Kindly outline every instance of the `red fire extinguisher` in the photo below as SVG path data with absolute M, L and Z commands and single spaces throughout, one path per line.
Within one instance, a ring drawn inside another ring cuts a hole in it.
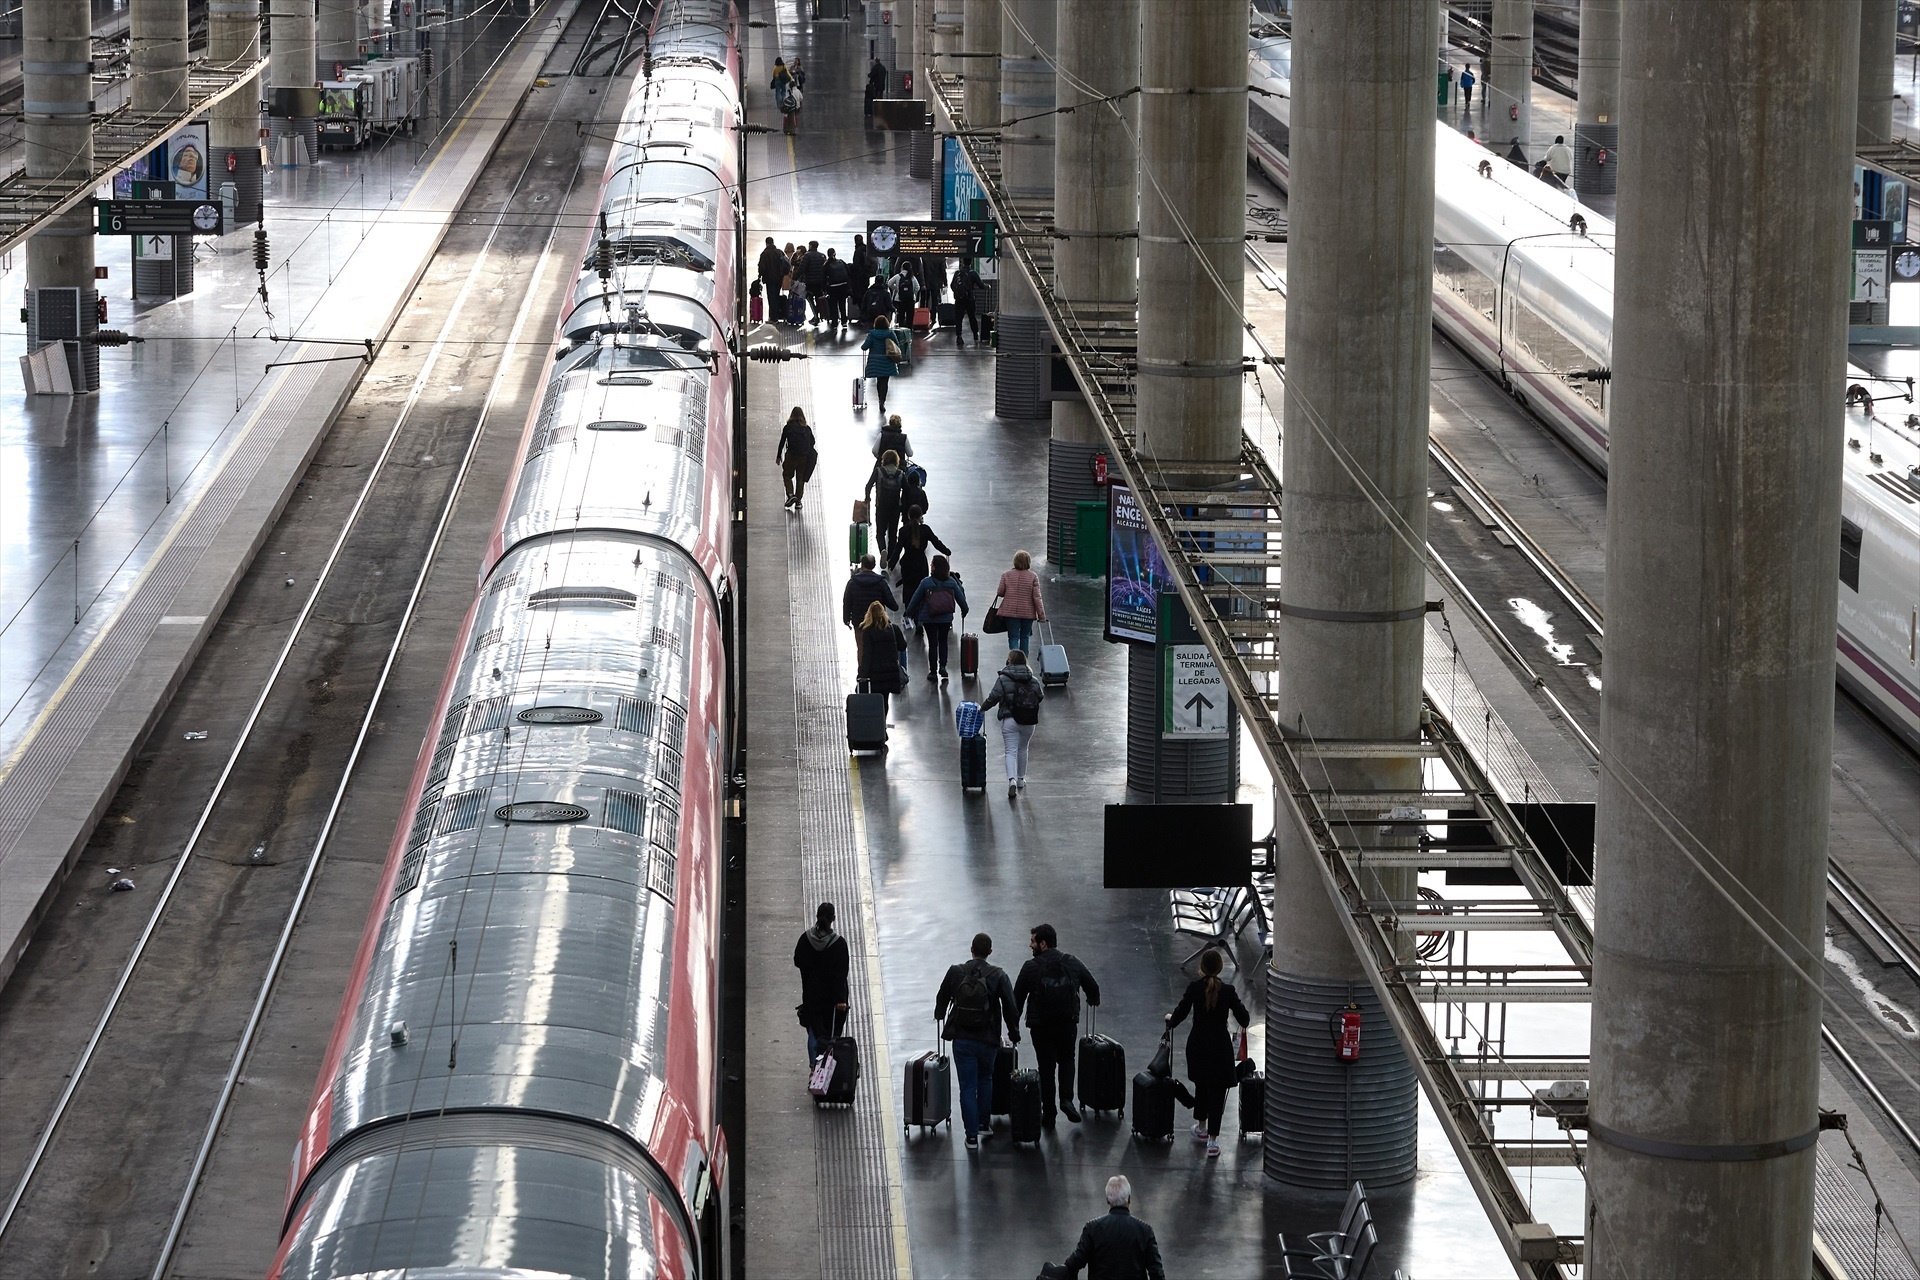
M 1105 488 L 1109 483 L 1108 458 L 1104 452 L 1093 455 L 1091 462 L 1093 479 L 1096 486 Z
M 108 320 L 108 300 L 103 296 L 96 295 L 96 320 L 99 325 L 105 325 Z
M 1518 107 L 1517 103 L 1509 104 L 1509 112 L 1510 120 L 1518 121 Z
M 1357 1061 L 1360 1054 L 1361 1012 L 1356 1005 L 1350 1004 L 1346 1008 L 1333 1015 L 1329 1020 L 1338 1062 L 1349 1063 Z
M 226 171 L 230 173 L 237 172 L 238 166 L 237 153 L 230 151 L 227 155 L 225 161 Z
M 1596 165 L 1604 166 L 1608 162 L 1609 154 L 1606 148 L 1599 148 L 1596 154 Z

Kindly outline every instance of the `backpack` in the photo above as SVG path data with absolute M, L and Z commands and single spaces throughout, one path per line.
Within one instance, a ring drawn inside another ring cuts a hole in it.
M 924 615 L 930 618 L 943 615 L 951 617 L 957 608 L 957 597 L 952 589 L 933 585 L 929 590 L 924 603 Z
M 916 463 L 908 463 L 904 469 L 908 480 L 917 487 L 924 488 L 927 482 L 928 476 L 925 468 Z
M 1050 1021 L 1067 1022 L 1077 1021 L 1078 1009 L 1078 982 L 1063 953 L 1051 951 L 1037 961 L 1039 978 L 1036 1002 L 1045 1018 Z
M 1016 724 L 1033 725 L 1038 723 L 1040 706 L 1044 695 L 1037 681 L 1030 677 L 1028 679 L 1013 681 L 1011 690 L 1006 700 Z
M 973 960 L 961 966 L 961 977 L 948 1013 L 945 1031 L 947 1039 L 962 1035 L 992 1038 L 996 1026 L 995 1001 L 991 980 L 996 971 L 981 961 Z

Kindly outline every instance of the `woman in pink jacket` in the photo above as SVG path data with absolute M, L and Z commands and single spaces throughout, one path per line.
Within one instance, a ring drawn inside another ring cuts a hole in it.
M 1006 621 L 1009 651 L 1017 650 L 1030 654 L 1034 622 L 1047 620 L 1037 575 L 1030 569 L 1031 557 L 1028 551 L 1020 550 L 1014 556 L 1013 567 L 1001 574 L 996 591 L 999 617 Z

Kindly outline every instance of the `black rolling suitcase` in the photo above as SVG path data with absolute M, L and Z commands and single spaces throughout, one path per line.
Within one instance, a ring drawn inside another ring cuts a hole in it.
M 1128 1085 L 1124 1047 L 1113 1038 L 1097 1033 L 1096 1014 L 1089 1007 L 1090 1023 L 1088 1035 L 1079 1038 L 1077 1054 L 1077 1074 L 1080 1105 L 1087 1110 L 1120 1112 L 1124 1110 Z
M 944 1122 L 950 1125 L 952 1089 L 951 1060 L 940 1051 L 937 1040 L 935 1050 L 910 1058 L 905 1067 L 903 1098 L 904 1123 L 909 1132 L 914 1127 L 931 1130 Z
M 856 692 L 846 696 L 847 741 L 850 752 L 883 751 L 887 749 L 887 700 L 885 695 L 866 691 L 867 682 L 862 681 Z
M 972 737 L 960 739 L 960 765 L 961 783 L 963 790 L 985 790 L 987 784 L 986 767 L 986 740 L 984 736 L 976 735 Z
M 1041 1136 L 1041 1085 L 1039 1071 L 1032 1069 L 1016 1069 L 1011 1074 L 1008 1085 L 1010 1136 L 1012 1142 L 1038 1144 Z
M 1258 1134 L 1264 1131 L 1264 1115 L 1265 1081 L 1263 1074 L 1256 1071 L 1240 1080 L 1237 1088 L 1238 1100 L 1238 1127 L 1242 1134 Z
M 829 1041 L 825 1050 L 815 1064 L 809 1083 L 809 1089 L 819 1106 L 852 1106 L 856 1096 L 860 1072 L 859 1052 L 856 1039 L 845 1033 L 845 1015 L 841 1015 L 838 1031 Z
M 1172 1078 L 1142 1070 L 1132 1078 L 1132 1134 L 1138 1140 L 1144 1142 L 1171 1142 L 1174 1130 L 1174 1088 Z
M 936 309 L 936 316 L 939 326 L 947 328 L 957 327 L 960 322 L 960 314 L 958 304 L 949 302 L 941 302 Z
M 992 1115 L 1009 1115 L 1011 1103 L 1011 1078 L 1017 1066 L 1017 1049 L 1004 1043 L 999 1049 L 994 1063 L 990 1107 Z

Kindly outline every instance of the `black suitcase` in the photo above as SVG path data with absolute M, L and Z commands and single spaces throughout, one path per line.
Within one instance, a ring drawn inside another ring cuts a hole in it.
M 998 1050 L 994 1064 L 990 1108 L 993 1115 L 1008 1115 L 1011 1104 L 1011 1079 L 1017 1065 L 1017 1051 L 1013 1046 L 1003 1045 Z
M 887 747 L 887 698 L 882 694 L 861 691 L 846 695 L 847 748 L 852 752 L 871 751 L 884 751 Z
M 963 680 L 977 678 L 979 674 L 980 642 L 977 633 L 962 633 L 960 644 L 960 658 Z
M 985 790 L 987 784 L 986 771 L 986 740 L 984 736 L 977 735 L 973 737 L 960 739 L 960 772 L 962 789 Z
M 1039 1072 L 1033 1068 L 1013 1071 L 1008 1084 L 1010 1136 L 1014 1143 L 1039 1143 L 1041 1135 L 1041 1110 L 1042 1104 Z
M 1134 1138 L 1143 1142 L 1172 1142 L 1174 1128 L 1174 1092 L 1172 1079 L 1143 1070 L 1132 1078 L 1132 1130 Z
M 844 1034 L 844 1022 L 842 1028 L 843 1034 L 836 1035 L 828 1041 L 822 1057 L 832 1057 L 835 1061 L 834 1071 L 824 1093 L 815 1095 L 817 1105 L 851 1107 L 855 1100 L 860 1073 L 860 1062 L 857 1042 L 850 1034 Z
M 933 1129 L 943 1122 L 951 1124 L 951 1060 L 936 1049 L 909 1059 L 905 1068 L 903 1099 L 904 1123 L 909 1132 L 914 1127 Z
M 1099 1034 L 1090 1009 L 1089 1033 L 1078 1041 L 1077 1070 L 1080 1105 L 1087 1110 L 1120 1112 L 1124 1110 L 1128 1084 L 1124 1047 L 1113 1038 Z
M 1238 1124 L 1241 1134 L 1257 1134 L 1264 1131 L 1264 1118 L 1265 1079 L 1261 1073 L 1256 1072 L 1238 1083 Z
M 938 324 L 942 327 L 956 327 L 960 321 L 960 312 L 957 303 L 943 302 L 936 307 L 936 315 Z

